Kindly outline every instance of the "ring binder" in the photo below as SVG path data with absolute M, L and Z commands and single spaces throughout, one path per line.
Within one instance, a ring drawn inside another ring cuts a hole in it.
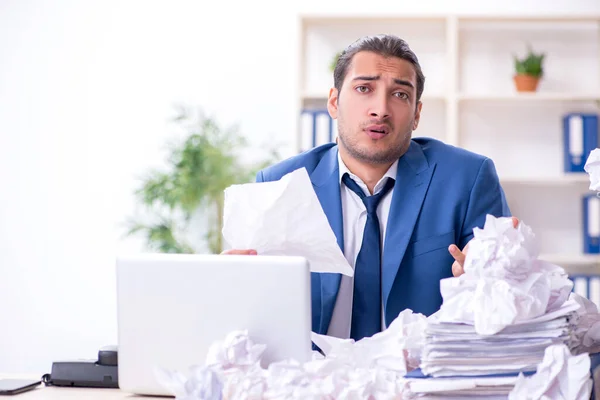
M 337 131 L 337 125 L 335 120 L 331 118 L 327 109 L 303 109 L 301 113 L 302 128 L 302 141 L 303 151 L 316 147 L 320 145 L 332 142 Z
M 589 254 L 596 254 L 600 253 L 600 198 L 594 194 L 588 194 L 583 197 L 583 235 L 584 253 Z
M 572 172 L 585 173 L 584 169 L 585 163 L 592 150 L 598 147 L 598 116 L 594 114 L 575 113 L 571 113 L 563 116 L 564 166 L 564 172 L 570 173 Z

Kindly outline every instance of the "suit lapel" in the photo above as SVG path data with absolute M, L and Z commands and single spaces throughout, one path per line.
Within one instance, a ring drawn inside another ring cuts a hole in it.
M 332 229 L 335 234 L 340 249 L 344 252 L 343 223 L 339 177 L 339 169 L 337 155 L 337 145 L 328 150 L 310 176 L 314 189 Z M 331 319 L 341 280 L 341 274 L 325 273 L 320 273 L 321 289 L 321 306 L 320 333 L 325 334 Z
M 429 164 L 419 144 L 412 140 L 409 149 L 399 160 L 397 173 L 386 230 L 386 236 L 383 256 L 382 277 L 383 284 L 382 288 L 384 306 L 387 305 L 387 301 L 402 259 L 405 253 L 419 214 L 435 168 L 435 164 Z

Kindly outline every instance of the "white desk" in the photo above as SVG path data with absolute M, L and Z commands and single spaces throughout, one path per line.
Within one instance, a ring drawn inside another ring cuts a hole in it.
M 17 400 L 60 400 L 64 399 L 68 400 L 72 399 L 99 400 L 150 399 L 174 399 L 174 397 L 144 396 L 139 396 L 123 392 L 118 389 L 82 388 L 61 387 L 45 386 L 42 384 L 33 390 L 13 396 L 0 396 L 1 397 L 6 397 L 6 400 L 14 399 Z M 17 379 L 39 379 L 39 377 L 28 375 L 16 375 L 0 374 L 0 378 Z M 600 377 L 600 368 L 597 368 L 593 376 L 596 383 Z M 600 400 L 600 391 L 596 391 L 590 400 Z
M 12 396 L 0 396 L 8 400 L 12 399 L 19 400 L 57 400 L 68 399 L 105 400 L 142 399 L 174 399 L 174 397 L 138 396 L 132 394 L 123 392 L 118 389 L 104 388 L 82 388 L 45 386 L 43 383 L 33 390 Z M 41 375 L 37 376 L 33 375 L 22 375 L 0 374 L 0 379 L 40 379 Z

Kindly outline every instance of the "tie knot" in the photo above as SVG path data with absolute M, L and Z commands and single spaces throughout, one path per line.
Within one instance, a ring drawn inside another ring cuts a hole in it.
M 391 190 L 395 183 L 395 179 L 388 178 L 383 188 L 379 192 L 375 194 L 370 196 L 366 196 L 364 192 L 356 182 L 346 173 L 343 176 L 342 180 L 346 186 L 356 193 L 360 197 L 364 204 L 367 210 L 368 214 L 375 214 L 379 203 L 384 196 Z

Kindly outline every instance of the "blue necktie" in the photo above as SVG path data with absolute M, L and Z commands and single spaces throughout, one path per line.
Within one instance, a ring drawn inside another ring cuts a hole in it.
M 352 316 L 350 337 L 357 341 L 365 337 L 371 336 L 381 331 L 381 304 L 382 300 L 381 289 L 381 249 L 380 226 L 376 211 L 379 203 L 383 196 L 391 190 L 395 183 L 394 179 L 388 178 L 384 188 L 378 193 L 368 197 L 353 179 L 348 174 L 344 174 L 342 180 L 344 184 L 358 195 L 365 205 L 367 212 L 367 219 L 360 251 L 356 260 L 354 272 L 354 282 Z

